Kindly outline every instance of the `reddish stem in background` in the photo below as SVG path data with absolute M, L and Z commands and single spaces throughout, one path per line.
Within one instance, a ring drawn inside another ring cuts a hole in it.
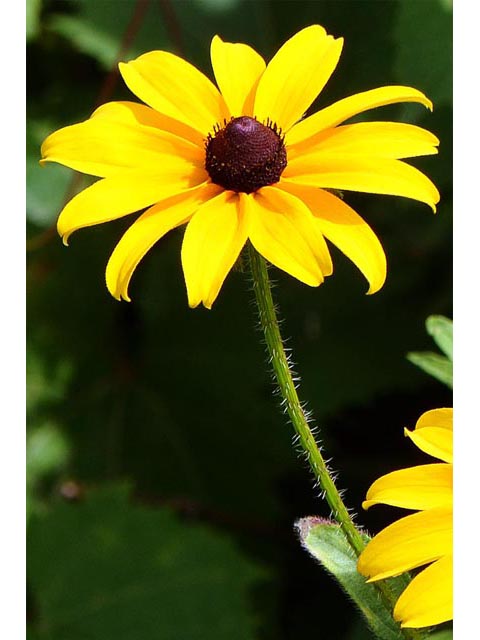
M 183 57 L 185 57 L 185 52 L 182 34 L 181 27 L 173 6 L 170 0 L 158 0 L 158 5 L 163 16 L 167 31 L 171 41 L 177 53 Z

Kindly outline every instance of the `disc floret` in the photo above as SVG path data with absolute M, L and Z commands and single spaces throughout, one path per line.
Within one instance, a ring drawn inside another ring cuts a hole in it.
M 287 157 L 283 134 L 276 124 L 269 120 L 264 124 L 249 116 L 232 118 L 229 122 L 224 121 L 223 126 L 217 124 L 207 138 L 206 143 L 206 158 L 205 167 L 213 182 L 226 189 L 238 192 L 252 193 L 262 187 L 274 184 L 278 182 L 283 171 L 287 165 Z

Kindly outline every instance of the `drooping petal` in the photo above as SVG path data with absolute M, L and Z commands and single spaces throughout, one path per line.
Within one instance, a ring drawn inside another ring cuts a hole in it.
M 120 63 L 119 68 L 125 82 L 131 91 L 147 104 L 161 113 L 183 122 L 196 129 L 205 137 L 215 124 L 230 116 L 223 98 L 213 83 L 194 66 L 174 54 L 164 51 L 154 51 L 142 55 L 136 59 L 127 63 Z
M 383 530 L 371 540 L 359 558 L 357 567 L 359 572 L 373 581 L 399 575 L 404 572 L 434 561 L 443 556 L 452 552 L 453 536 L 452 508 L 435 508 L 404 517 L 390 525 Z
M 318 286 L 332 270 L 331 259 L 324 241 L 314 223 L 313 216 L 304 203 L 289 193 L 274 187 L 265 187 L 252 194 L 240 194 L 241 204 L 248 218 L 248 232 L 250 240 L 257 251 L 273 264 L 309 286 Z
M 182 160 L 201 166 L 204 160 L 204 151 L 196 145 L 167 131 L 162 131 L 153 127 L 107 119 L 105 116 L 93 118 L 81 123 L 68 126 L 56 131 L 46 138 L 41 148 L 42 162 L 57 162 L 80 172 L 100 177 L 112 176 L 122 170 L 139 168 L 154 169 L 159 166 L 176 162 L 178 157 Z
M 413 510 L 424 510 L 439 507 L 451 507 L 453 498 L 453 469 L 451 464 L 442 464 L 438 463 L 413 467 L 392 472 L 377 479 L 370 487 L 367 493 L 366 499 L 362 504 L 363 509 L 367 509 L 373 505 L 381 503 Z
M 449 463 L 453 462 L 453 435 L 450 430 L 438 427 L 426 427 L 420 430 L 410 431 L 405 428 L 405 435 L 409 437 L 415 444 L 420 449 L 426 453 L 434 457 Z
M 286 135 L 287 144 L 292 145 L 300 142 L 316 134 L 320 131 L 335 126 L 360 113 L 378 107 L 401 102 L 417 102 L 432 110 L 432 103 L 423 93 L 413 88 L 402 86 L 386 86 L 359 93 L 340 100 L 297 123 Z
M 138 124 L 156 128 L 161 130 L 168 131 L 195 144 L 203 149 L 204 147 L 204 136 L 200 134 L 197 130 L 188 125 L 173 118 L 160 113 L 145 105 L 128 101 L 118 101 L 103 104 L 92 113 L 91 118 L 104 118 L 108 121 L 120 122 L 133 125 Z
M 253 116 L 253 107 L 256 87 L 266 65 L 262 57 L 252 48 L 245 44 L 224 42 L 219 36 L 215 36 L 211 43 L 211 57 L 212 65 L 217 84 L 223 96 L 232 116 L 237 117 L 242 115 Z
M 411 431 L 405 428 L 405 435 L 409 437 L 419 449 L 432 456 L 447 462 L 453 462 L 453 408 L 441 408 L 428 411 L 423 414 L 416 423 L 415 430 Z
M 208 176 L 204 170 L 194 167 L 180 158 L 175 161 L 154 171 L 148 171 L 144 169 L 123 171 L 113 176 L 98 181 L 78 194 L 71 200 L 67 204 L 62 211 L 57 222 L 57 229 L 66 245 L 70 234 L 79 229 L 112 220 L 140 210 L 166 198 L 198 185 L 205 181 Z
M 308 207 L 314 216 L 316 224 L 324 236 L 341 250 L 357 267 L 366 278 L 370 285 L 367 294 L 373 294 L 383 286 L 386 276 L 386 259 L 384 251 L 376 235 L 368 225 L 355 211 L 339 198 L 329 192 L 312 187 L 295 184 L 283 179 L 279 185 L 302 200 Z
M 363 158 L 351 155 L 336 155 L 323 153 L 306 154 L 290 161 L 283 173 L 283 177 L 295 183 L 319 187 L 407 197 L 427 204 L 435 211 L 440 197 L 438 191 L 432 181 L 417 169 L 401 161 L 385 158 Z
M 400 622 L 402 627 L 419 628 L 436 625 L 453 619 L 453 558 L 451 554 L 442 557 L 419 573 L 406 588 L 396 603 L 393 614 L 395 619 Z
M 202 205 L 192 218 L 186 229 L 182 247 L 182 263 L 188 294 L 189 306 L 193 308 L 203 302 L 204 306 L 210 309 L 217 296 L 228 273 L 237 259 L 239 254 L 247 239 L 247 231 L 245 218 L 238 206 L 238 194 L 231 191 L 223 191 L 218 195 Z
M 207 201 L 220 191 L 220 187 L 210 184 L 203 184 L 155 204 L 146 211 L 130 226 L 117 245 L 111 256 L 106 269 L 106 279 L 107 287 L 114 298 L 130 301 L 128 290 L 129 283 L 133 273 L 140 261 L 159 239 L 172 229 L 188 221 L 202 203 Z
M 323 88 L 337 65 L 343 45 L 343 38 L 336 39 L 327 35 L 325 29 L 318 25 L 313 25 L 298 32 L 283 45 L 269 63 L 259 82 L 256 93 L 254 113 L 261 122 L 269 118 L 285 131 L 301 118 Z
M 288 147 L 288 156 L 290 160 L 303 153 L 325 152 L 335 154 L 355 154 L 370 157 L 380 157 L 397 159 L 436 154 L 439 141 L 437 137 L 423 128 L 409 124 L 390 122 L 364 122 L 341 126 L 324 130 L 308 139 Z

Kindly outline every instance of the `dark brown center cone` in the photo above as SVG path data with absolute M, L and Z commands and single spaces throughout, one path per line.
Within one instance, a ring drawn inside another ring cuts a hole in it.
M 283 138 L 275 125 L 265 125 L 248 116 L 234 118 L 223 127 L 216 129 L 214 134 L 209 136 L 206 143 L 206 168 L 213 182 L 229 190 L 240 192 L 251 193 L 264 186 L 271 185 L 279 181 L 281 175 L 287 164 L 287 156 Z

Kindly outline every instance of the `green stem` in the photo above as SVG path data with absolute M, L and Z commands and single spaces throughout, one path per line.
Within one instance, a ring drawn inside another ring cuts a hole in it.
M 307 460 L 318 484 L 324 492 L 326 500 L 331 509 L 333 516 L 343 530 L 351 546 L 358 555 L 364 550 L 365 544 L 359 532 L 354 525 L 318 446 L 300 402 L 284 348 L 275 309 L 265 259 L 249 244 L 249 256 L 255 294 L 260 320 L 274 372 L 285 407 L 299 440 L 299 444 L 307 456 Z
M 248 248 L 251 273 L 260 322 L 262 328 L 275 377 L 287 412 L 316 481 L 323 491 L 334 518 L 341 527 L 349 543 L 358 557 L 365 547 L 365 542 L 355 525 L 343 501 L 312 432 L 298 396 L 281 336 L 265 259 L 249 244 Z M 387 583 L 382 581 L 375 584 L 387 609 L 392 612 L 396 598 Z M 414 630 L 402 629 L 404 637 L 413 640 L 424 636 Z

